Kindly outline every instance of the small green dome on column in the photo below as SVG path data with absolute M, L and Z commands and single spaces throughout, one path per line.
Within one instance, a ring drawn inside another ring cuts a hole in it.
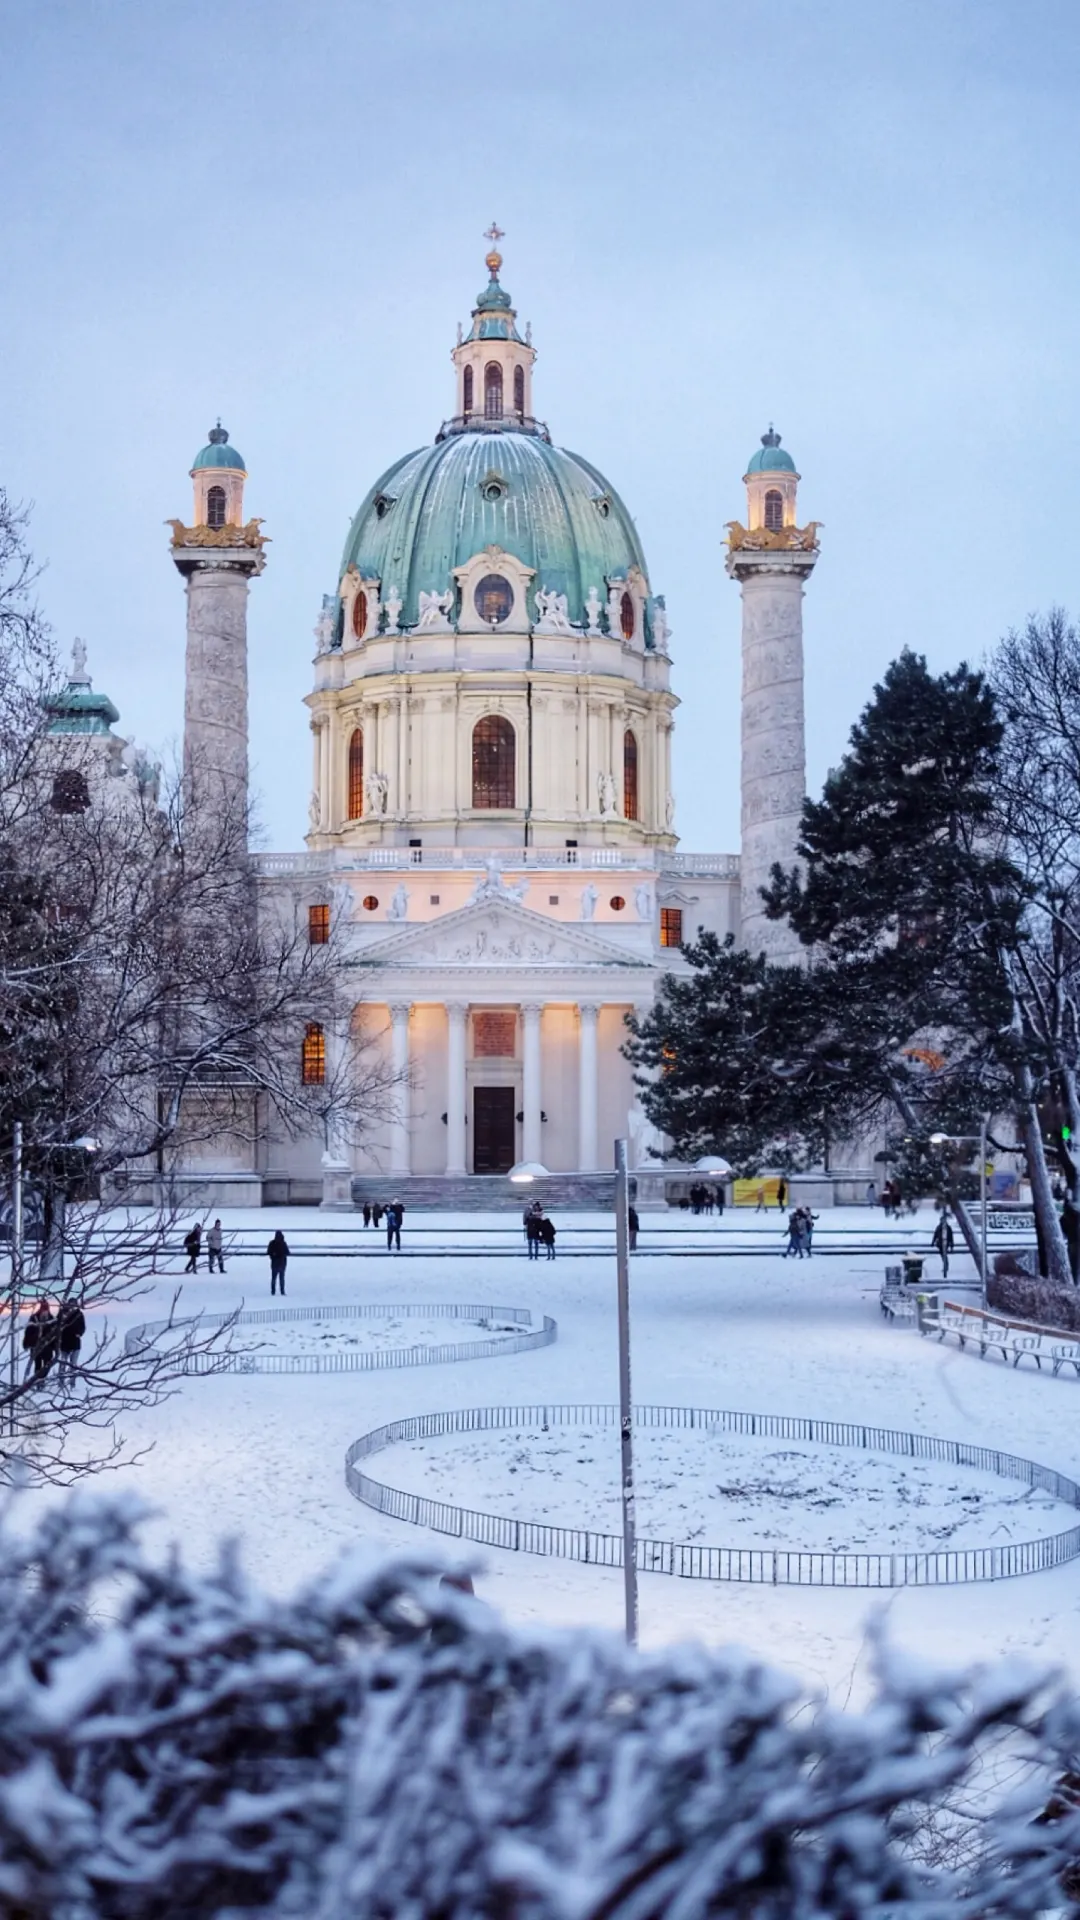
M 795 473 L 795 463 L 792 457 L 780 444 L 781 437 L 770 424 L 768 432 L 761 436 L 761 448 L 752 455 L 747 466 L 747 474 L 778 471 Z
M 219 420 L 215 428 L 210 431 L 207 444 L 197 455 L 192 468 L 192 472 L 214 468 L 225 469 L 246 473 L 245 463 L 241 455 L 228 441 L 228 433 Z

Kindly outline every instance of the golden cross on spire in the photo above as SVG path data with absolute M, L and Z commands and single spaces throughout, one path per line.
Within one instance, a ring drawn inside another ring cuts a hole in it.
M 483 237 L 491 241 L 493 247 L 497 247 L 498 242 L 504 237 L 504 230 L 500 229 L 494 221 L 489 229 L 485 230 Z
M 484 237 L 491 242 L 491 248 L 485 257 L 486 264 L 493 278 L 497 278 L 502 259 L 497 243 L 503 236 L 503 230 L 493 221 L 489 229 L 485 231 Z

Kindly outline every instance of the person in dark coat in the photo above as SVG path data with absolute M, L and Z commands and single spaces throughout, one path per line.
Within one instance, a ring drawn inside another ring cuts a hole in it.
M 401 1250 L 401 1229 L 404 1213 L 404 1206 L 400 1199 L 395 1199 L 386 1209 L 387 1250 Z
M 372 1210 L 370 1203 L 365 1202 L 362 1210 L 363 1224 L 366 1229 L 371 1224 Z
M 796 1209 L 789 1215 L 787 1223 L 788 1244 L 783 1253 L 785 1260 L 788 1256 L 803 1258 L 805 1254 L 805 1228 L 801 1209 Z
M 787 1195 L 787 1185 L 785 1177 L 781 1177 L 777 1189 L 777 1209 L 783 1211 L 786 1203 Z
M 48 1300 L 43 1298 L 34 1309 L 23 1335 L 23 1346 L 31 1361 L 34 1381 L 44 1380 L 50 1370 L 56 1355 L 56 1324 Z
M 86 1321 L 81 1307 L 76 1300 L 68 1300 L 60 1308 L 56 1324 L 56 1338 L 59 1351 L 59 1378 L 62 1383 L 70 1382 L 77 1370 L 82 1341 L 86 1332 Z
M 372 1207 L 372 1219 L 374 1227 L 379 1229 L 385 1210 L 381 1203 L 375 1202 Z
M 534 1208 L 530 1208 L 525 1217 L 525 1230 L 528 1259 L 533 1260 L 538 1260 L 541 1241 L 542 1214 Z
M 952 1227 L 946 1212 L 942 1210 L 932 1238 L 932 1246 L 940 1254 L 942 1262 L 942 1278 L 947 1280 L 949 1267 L 949 1257 L 954 1247 L 954 1236 Z
M 286 1292 L 285 1281 L 289 1249 L 282 1230 L 278 1229 L 268 1244 L 267 1251 L 270 1263 L 272 1296 L 276 1293 L 279 1282 L 282 1297 Z
M 197 1265 L 202 1243 L 202 1232 L 200 1223 L 196 1223 L 184 1238 L 184 1249 L 188 1257 L 185 1273 L 196 1273 L 198 1269 Z
M 639 1228 L 639 1217 L 635 1206 L 631 1204 L 628 1209 L 629 1251 L 636 1251 Z
M 556 1229 L 554 1221 L 546 1214 L 541 1216 L 539 1224 L 539 1236 L 546 1249 L 548 1260 L 555 1260 Z

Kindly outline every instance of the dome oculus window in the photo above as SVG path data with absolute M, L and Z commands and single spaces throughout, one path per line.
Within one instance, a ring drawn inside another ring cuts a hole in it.
M 359 640 L 363 638 L 367 630 L 368 616 L 368 601 L 366 592 L 360 590 L 355 597 L 352 610 L 352 630 L 355 638 Z
M 636 625 L 636 616 L 633 598 L 630 593 L 623 591 L 620 602 L 620 622 L 623 639 L 629 641 L 633 639 Z
M 226 497 L 224 488 L 219 485 L 214 485 L 209 488 L 207 495 L 207 524 L 212 529 L 221 529 L 226 523 Z
M 501 576 L 492 574 L 483 577 L 474 590 L 474 603 L 478 617 L 485 625 L 492 626 L 499 625 L 509 617 L 513 606 L 513 592 L 511 584 Z
M 611 509 L 611 502 L 609 496 L 605 495 L 595 496 L 594 503 L 600 516 L 605 519 L 609 517 Z
M 771 489 L 765 493 L 764 510 L 764 520 L 765 528 L 770 531 L 780 531 L 783 526 L 783 498 L 779 490 Z
M 376 496 L 374 504 L 376 515 L 378 519 L 384 518 L 394 504 L 394 497 L 384 493 L 380 493 Z
M 481 485 L 481 491 L 484 499 L 490 501 L 496 501 L 503 497 L 507 491 L 507 484 L 504 478 L 499 472 L 492 470 L 485 477 Z
M 489 714 L 481 718 L 474 727 L 472 739 L 472 807 L 478 810 L 512 810 L 516 804 L 515 769 L 516 746 L 514 728 L 509 720 L 500 715 Z

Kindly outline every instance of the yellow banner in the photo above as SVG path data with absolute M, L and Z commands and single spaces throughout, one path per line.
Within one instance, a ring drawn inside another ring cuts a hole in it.
M 738 1206 L 746 1206 L 757 1207 L 763 1200 L 765 1207 L 777 1208 L 780 1179 L 778 1175 L 759 1179 L 736 1179 L 733 1184 L 733 1205 Z

